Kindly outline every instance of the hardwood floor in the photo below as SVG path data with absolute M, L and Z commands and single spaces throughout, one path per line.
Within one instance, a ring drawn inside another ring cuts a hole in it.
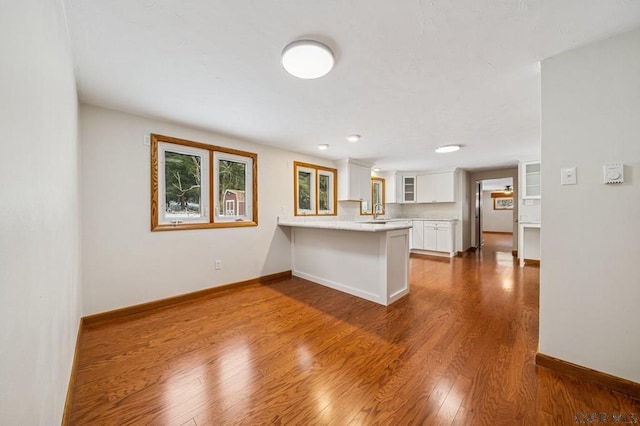
M 518 268 L 511 254 L 511 235 L 486 235 L 484 249 L 463 258 L 443 259 L 411 258 L 411 294 L 387 308 L 296 278 L 265 286 L 256 285 L 218 294 L 154 312 L 137 315 L 121 322 L 87 325 L 82 334 L 77 376 L 70 416 L 70 425 L 202 425 L 269 424 L 394 425 L 557 425 L 583 423 L 595 413 L 614 423 L 612 415 L 640 416 L 640 401 L 556 374 L 534 365 L 538 332 L 538 267 Z

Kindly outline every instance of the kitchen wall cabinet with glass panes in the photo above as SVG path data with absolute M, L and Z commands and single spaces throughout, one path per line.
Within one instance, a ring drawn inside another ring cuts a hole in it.
M 541 165 L 540 161 L 529 161 L 520 163 L 521 169 L 521 189 L 522 199 L 541 199 Z
M 399 178 L 400 192 L 401 196 L 399 201 L 402 203 L 416 203 L 416 175 L 404 175 Z

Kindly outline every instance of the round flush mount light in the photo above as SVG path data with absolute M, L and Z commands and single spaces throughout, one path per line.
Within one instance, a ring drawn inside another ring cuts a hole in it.
M 446 146 L 441 146 L 435 149 L 436 154 L 437 153 L 449 153 L 457 151 L 462 147 L 459 145 L 444 145 Z
M 327 150 L 329 148 L 329 144 L 319 144 L 318 147 L 319 150 Z
M 381 170 L 382 169 L 378 167 L 374 167 L 372 170 L 375 172 L 380 172 Z
M 357 134 L 352 134 L 348 136 L 347 135 L 346 140 L 353 143 L 359 141 L 361 137 L 361 135 Z
M 329 47 L 317 41 L 311 40 L 299 40 L 291 43 L 285 47 L 282 53 L 282 64 L 284 68 L 289 74 L 302 79 L 313 79 L 321 77 L 327 74 L 333 67 L 335 62 L 333 53 Z

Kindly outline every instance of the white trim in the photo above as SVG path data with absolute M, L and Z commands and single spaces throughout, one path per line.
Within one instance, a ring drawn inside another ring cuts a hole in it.
M 316 169 L 297 165 L 295 172 L 296 195 L 298 198 L 296 215 L 316 215 L 317 188 Z M 309 188 L 310 194 L 310 209 L 301 209 L 299 202 L 299 173 L 301 172 L 309 173 L 310 177 L 310 183 Z
M 158 142 L 158 224 L 186 223 L 209 223 L 209 216 L 209 151 L 202 149 L 164 142 Z M 165 155 L 167 152 L 200 157 L 201 161 L 200 166 L 200 214 L 192 217 L 166 217 L 166 187 L 165 164 Z
M 317 191 L 318 215 L 329 215 L 335 213 L 334 198 L 334 186 L 335 172 L 319 169 L 317 171 Z M 326 176 L 329 178 L 328 191 L 328 210 L 320 210 L 320 176 Z
M 240 220 L 250 222 L 254 220 L 253 215 L 253 158 L 246 156 L 232 154 L 218 151 L 214 151 L 214 173 L 213 178 L 214 186 L 213 190 L 214 198 L 213 204 L 214 212 L 214 222 L 232 222 Z M 245 164 L 245 181 L 244 196 L 245 214 L 232 216 L 220 215 L 220 204 L 221 202 L 219 194 L 219 164 L 220 160 L 241 163 Z

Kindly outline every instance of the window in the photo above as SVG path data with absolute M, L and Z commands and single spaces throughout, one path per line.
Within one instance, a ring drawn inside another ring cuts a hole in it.
M 385 215 L 385 179 L 378 177 L 372 177 L 371 180 L 372 195 L 370 204 L 365 202 L 361 202 L 361 215 L 367 215 L 378 214 Z
M 164 207 L 159 210 L 159 223 L 168 224 L 193 223 L 205 223 L 209 221 L 208 206 L 208 165 L 209 155 L 208 151 L 202 149 L 159 142 L 158 147 L 159 166 L 158 171 L 158 178 L 159 188 L 163 188 L 159 194 L 159 205 Z
M 214 192 L 216 194 L 215 211 L 215 218 L 218 222 L 222 222 L 252 220 L 252 202 L 253 198 L 252 185 L 245 184 L 252 181 L 253 159 L 245 156 L 215 151 L 214 156 L 215 167 Z
M 152 134 L 151 139 L 151 177 L 152 181 L 151 224 L 152 231 L 257 225 L 257 154 L 214 146 L 201 143 Z
M 337 183 L 336 176 L 338 170 L 315 165 L 298 162 L 294 162 L 294 195 L 295 215 L 336 215 L 337 193 L 336 187 Z

